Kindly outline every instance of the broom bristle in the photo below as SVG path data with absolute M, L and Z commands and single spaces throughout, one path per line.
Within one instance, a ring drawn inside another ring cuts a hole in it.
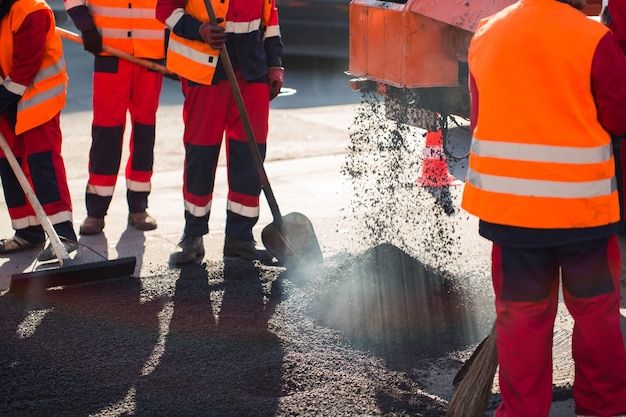
M 498 364 L 496 341 L 496 327 L 494 322 L 489 338 L 485 339 L 484 343 L 457 389 L 449 404 L 446 415 L 448 417 L 480 417 L 484 416 L 488 402 L 490 396 L 494 378 Z

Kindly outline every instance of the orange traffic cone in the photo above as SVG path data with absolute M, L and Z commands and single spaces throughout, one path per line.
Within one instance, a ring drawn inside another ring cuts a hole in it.
M 447 160 L 443 148 L 443 138 L 442 129 L 435 131 L 427 131 L 426 136 L 426 145 L 425 143 L 422 171 L 422 175 L 415 180 L 415 185 L 425 187 L 438 187 L 454 185 L 454 186 L 463 184 L 463 182 L 458 180 L 448 172 Z

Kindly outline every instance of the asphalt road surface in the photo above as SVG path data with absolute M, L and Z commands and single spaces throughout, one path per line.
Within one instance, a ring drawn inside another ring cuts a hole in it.
M 488 334 L 493 318 L 488 243 L 477 236 L 477 220 L 458 209 L 462 186 L 432 190 L 412 185 L 422 171 L 422 133 L 385 125 L 377 107 L 350 90 L 341 64 L 289 62 L 285 84 L 298 92 L 272 102 L 267 172 L 283 213 L 302 212 L 312 221 L 325 261 L 307 269 L 222 260 L 225 193 L 224 165 L 219 168 L 209 234 L 204 238 L 207 254 L 203 262 L 178 269 L 168 268 L 167 259 L 181 235 L 183 222 L 181 94 L 176 83 L 166 79 L 158 116 L 154 179 L 149 211 L 159 220 L 159 229 L 145 233 L 126 226 L 124 179 L 120 177 L 103 235 L 82 237 L 75 264 L 135 255 L 138 264 L 132 276 L 56 288 L 37 294 L 18 295 L 7 292 L 12 274 L 46 267 L 35 262 L 36 250 L 0 260 L 0 398 L 0 416 L 442 416 L 453 393 L 451 379 L 479 341 Z M 76 227 L 85 216 L 84 193 L 91 118 L 90 58 L 78 45 L 65 43 L 70 80 L 68 104 L 62 115 L 65 158 L 73 201 Z M 555 336 L 555 398 L 552 417 L 574 415 L 571 396 L 572 366 L 569 356 L 570 320 L 561 305 Z M 464 175 L 467 160 L 449 161 L 449 171 L 459 179 Z M 5 204 L 0 211 L 1 237 L 12 235 Z M 255 236 L 274 219 L 264 204 Z M 492 414 L 499 401 L 495 384 L 487 415 Z M 459 128 L 458 146 L 468 146 Z

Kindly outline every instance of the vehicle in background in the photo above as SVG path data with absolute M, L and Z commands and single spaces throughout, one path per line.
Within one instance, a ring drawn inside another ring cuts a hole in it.
M 349 52 L 349 16 L 350 0 L 276 0 L 276 4 L 279 14 L 281 33 L 284 45 L 284 54 L 288 56 L 302 56 L 340 58 L 348 58 Z
M 349 53 L 349 74 L 354 77 L 349 83 L 354 90 L 370 90 L 378 92 L 384 98 L 387 118 L 428 130 L 437 130 L 439 126 L 446 126 L 448 117 L 454 115 L 469 119 L 469 102 L 467 57 L 470 41 L 480 20 L 515 2 L 517 0 L 445 0 L 438 2 L 427 0 L 400 0 L 388 1 L 350 0 Z M 588 16 L 597 18 L 601 7 L 601 0 L 588 0 L 584 11 Z

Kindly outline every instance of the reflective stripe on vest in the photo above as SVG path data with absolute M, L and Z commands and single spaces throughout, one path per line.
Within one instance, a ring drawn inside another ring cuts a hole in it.
M 167 68 L 185 78 L 200 84 L 211 85 L 219 57 L 219 51 L 213 49 L 203 41 L 191 40 L 178 36 L 171 31 L 168 45 Z M 220 24 L 225 27 L 227 33 L 247 34 L 268 27 L 270 17 L 274 4 L 272 0 L 263 1 L 263 18 L 247 22 L 239 22 L 225 21 Z M 186 12 L 202 22 L 209 22 L 208 14 L 203 0 L 189 0 L 186 5 L 185 10 L 177 10 L 165 21 L 171 30 Z M 216 17 L 226 16 L 230 0 L 211 0 Z M 278 33 L 278 25 L 273 25 L 272 33 Z
M 567 4 L 534 0 L 523 0 L 480 22 L 470 44 L 469 66 L 478 91 L 478 117 L 473 134 L 468 171 L 462 204 L 465 210 L 490 223 L 529 228 L 580 228 L 602 226 L 619 221 L 619 205 L 612 147 L 610 136 L 598 122 L 596 107 L 591 89 L 591 67 L 597 44 L 608 31 L 606 27 L 591 20 Z M 567 39 L 572 42 L 562 43 L 558 39 Z
M 613 155 L 612 146 L 608 144 L 592 148 L 569 147 L 563 146 L 554 146 L 542 144 L 512 143 L 482 140 L 472 138 L 471 150 L 476 156 L 485 157 L 493 157 L 503 159 L 534 162 L 545 162 L 579 164 L 591 164 L 605 162 L 609 160 Z
M 51 88 L 39 92 L 29 98 L 25 97 L 18 102 L 18 111 L 22 111 L 30 109 L 65 92 L 65 84 L 55 84 Z M 47 80 L 56 78 L 59 75 L 64 73 L 65 63 L 64 59 L 63 57 L 56 63 L 46 68 L 40 69 L 33 82 L 34 85 Z
M 477 188 L 486 191 L 497 193 L 508 194 L 520 196 L 537 197 L 572 198 L 588 198 L 604 196 L 608 196 L 617 191 L 617 183 L 615 177 L 595 181 L 579 182 L 564 182 L 528 179 L 504 177 L 485 174 L 480 174 L 472 170 L 468 170 L 467 179 L 468 183 Z
M 155 14 L 156 1 L 152 0 L 135 0 L 131 2 L 127 1 L 95 0 L 88 3 L 89 10 L 103 38 L 103 43 L 107 45 L 142 58 L 161 59 L 165 57 L 164 42 L 164 25 L 157 20 Z
M 36 76 L 29 86 L 24 86 L 13 81 L 7 76 L 2 82 L 9 90 L 22 96 L 18 102 L 15 131 L 17 135 L 47 122 L 59 113 L 66 104 L 67 77 L 62 50 L 62 42 L 56 31 L 56 27 L 52 24 L 48 30 L 40 68 Z M 50 14 L 50 22 L 54 21 L 52 10 L 43 0 L 21 0 L 13 4 L 7 18 L 3 21 L 11 23 L 0 26 L 0 65 L 2 69 L 2 73 L 10 75 L 13 68 L 13 53 L 14 43 L 13 34 L 17 32 L 26 17 L 34 11 L 45 10 Z
M 615 177 L 593 181 L 557 181 L 517 178 L 485 174 L 469 169 L 467 176 L 468 182 L 475 187 L 486 191 L 523 196 L 540 197 L 575 198 L 586 198 L 610 195 L 618 189 Z M 475 157 L 486 157 L 518 161 L 563 164 L 596 164 L 610 161 L 613 155 L 612 146 L 609 144 L 593 148 L 580 148 L 534 144 L 506 143 L 502 142 L 479 140 L 472 137 L 471 152 Z

